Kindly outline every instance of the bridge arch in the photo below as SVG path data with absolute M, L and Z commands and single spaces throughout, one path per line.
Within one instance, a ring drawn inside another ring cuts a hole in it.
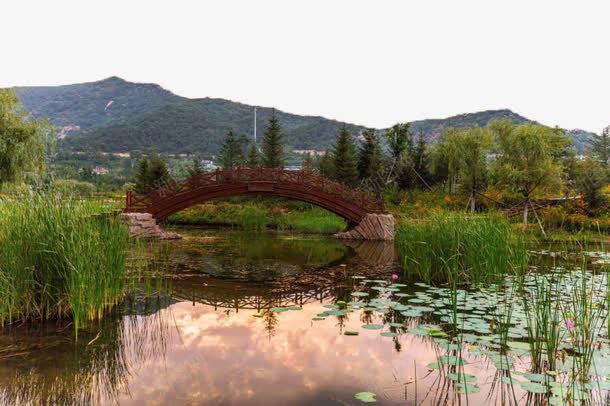
M 178 182 L 173 181 L 152 190 L 147 195 L 139 195 L 127 191 L 125 213 L 150 213 L 154 219 L 159 220 L 192 206 L 212 200 L 233 196 L 256 195 L 272 195 L 307 202 L 326 209 L 346 219 L 352 226 L 356 226 L 369 216 L 377 214 L 382 215 L 386 213 L 383 199 L 367 195 L 360 191 L 330 180 L 310 170 L 291 171 L 280 168 L 237 168 L 203 173 Z M 373 229 L 363 233 L 375 234 Z M 379 227 L 374 224 L 366 228 Z M 346 234 L 344 238 L 353 238 Z M 383 227 L 383 221 L 378 225 Z

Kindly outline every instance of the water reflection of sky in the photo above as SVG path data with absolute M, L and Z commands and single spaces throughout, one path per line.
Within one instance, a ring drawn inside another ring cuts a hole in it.
M 405 383 L 414 380 L 416 368 L 419 376 L 418 395 L 420 403 L 426 395 L 426 386 L 433 385 L 436 373 L 424 378 L 428 371 L 426 365 L 436 360 L 435 346 L 427 339 L 410 335 L 399 336 L 401 351 L 397 352 L 392 338 L 379 336 L 379 331 L 359 329 L 362 324 L 358 313 L 351 313 L 343 329 L 359 330 L 361 335 L 354 337 L 341 335 L 336 316 L 312 323 L 311 318 L 321 311 L 320 303 L 309 303 L 300 311 L 291 311 L 275 315 L 279 318 L 272 335 L 265 329 L 266 319 L 251 316 L 256 312 L 247 309 L 236 312 L 215 311 L 209 306 L 180 302 L 169 307 L 175 328 L 170 329 L 165 355 L 134 366 L 129 381 L 129 395 L 123 394 L 119 400 L 121 404 L 246 404 L 276 405 L 309 404 L 313 405 L 336 404 L 356 404 L 354 393 L 362 391 L 376 392 L 381 404 L 405 404 Z M 485 374 L 482 365 L 472 364 L 467 366 L 466 371 L 481 376 Z M 415 401 L 415 385 L 407 385 L 407 404 Z M 425 403 L 433 403 L 433 392 Z M 472 402 L 476 400 L 477 394 L 470 397 Z

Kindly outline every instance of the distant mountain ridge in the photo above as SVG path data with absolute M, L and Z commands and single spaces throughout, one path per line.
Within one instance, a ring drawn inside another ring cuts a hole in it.
M 67 150 L 93 152 L 123 152 L 154 149 L 164 153 L 184 153 L 217 154 L 224 136 L 230 128 L 237 133 L 253 137 L 253 106 L 227 100 L 211 98 L 191 99 L 178 96 L 155 84 L 129 82 L 117 77 L 111 77 L 100 81 L 52 87 L 19 87 L 14 89 L 25 107 L 35 116 L 48 118 L 55 125 L 65 130 L 64 135 L 71 134 L 60 142 L 60 147 Z M 364 126 L 341 122 L 321 117 L 296 115 L 276 110 L 284 134 L 286 146 L 295 149 L 325 149 L 333 143 L 335 136 L 344 123 L 355 135 L 364 130 Z M 508 118 L 517 123 L 532 121 L 507 109 L 463 114 L 443 119 L 431 119 L 414 121 L 411 128 L 414 133 L 422 132 L 429 141 L 434 142 L 442 131 L 449 127 L 485 126 L 490 121 L 496 118 Z M 258 136 L 260 140 L 272 109 L 265 107 L 257 107 Z M 593 134 L 576 129 L 571 135 L 575 138 L 575 145 L 581 153 L 587 141 Z

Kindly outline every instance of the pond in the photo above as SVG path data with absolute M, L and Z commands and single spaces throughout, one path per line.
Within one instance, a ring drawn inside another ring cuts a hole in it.
M 510 279 L 504 286 L 463 291 L 398 280 L 391 275 L 398 271 L 392 243 L 346 243 L 325 237 L 278 233 L 196 229 L 180 229 L 183 241 L 157 242 L 142 250 L 152 269 L 162 269 L 163 280 L 149 289 L 159 288 L 159 295 L 129 297 L 117 312 L 80 331 L 77 339 L 70 324 L 18 325 L 5 328 L 0 335 L 0 404 L 243 405 L 358 405 L 374 397 L 379 405 L 442 404 L 564 404 L 568 390 L 571 400 L 585 399 L 589 404 L 608 404 L 610 364 L 607 332 L 602 315 L 607 298 L 607 278 L 598 268 L 610 259 L 605 252 L 589 252 L 590 273 L 567 272 L 578 262 L 574 255 L 545 250 L 537 250 L 553 295 L 566 295 L 585 280 L 584 289 L 596 300 L 599 317 L 590 320 L 596 342 L 587 382 L 571 390 L 565 377 L 578 366 L 580 349 L 570 344 L 573 330 L 563 317 L 557 318 L 562 344 L 557 347 L 557 362 L 547 374 L 531 373 L 532 359 L 527 333 L 532 313 L 523 297 L 541 284 L 530 275 L 525 283 L 527 290 L 517 293 Z M 504 350 L 498 340 L 500 322 L 510 313 Z M 583 323 L 575 312 L 574 323 Z

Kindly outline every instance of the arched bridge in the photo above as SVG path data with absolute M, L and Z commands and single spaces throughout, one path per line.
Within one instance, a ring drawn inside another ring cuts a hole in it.
M 326 209 L 346 219 L 353 226 L 351 230 L 336 236 L 344 238 L 379 239 L 393 239 L 393 218 L 389 226 L 391 216 L 386 214 L 382 198 L 371 196 L 328 179 L 310 170 L 291 171 L 280 168 L 236 168 L 198 174 L 182 181 L 170 181 L 144 195 L 140 195 L 127 191 L 125 213 L 150 213 L 154 219 L 159 220 L 191 206 L 211 200 L 233 196 L 250 195 L 274 195 L 311 203 Z

